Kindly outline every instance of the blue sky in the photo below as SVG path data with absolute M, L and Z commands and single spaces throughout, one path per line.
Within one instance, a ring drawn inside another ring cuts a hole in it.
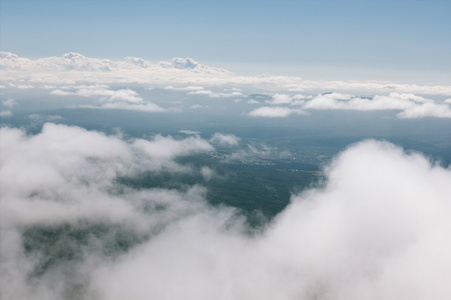
M 79 52 L 86 56 L 116 59 L 128 56 L 136 56 L 154 61 L 167 60 L 173 57 L 191 57 L 204 63 L 212 63 L 232 70 L 283 73 L 298 75 L 327 76 L 333 74 L 351 77 L 366 73 L 366 77 L 407 77 L 416 74 L 433 77 L 442 82 L 449 76 L 451 68 L 451 1 L 406 1 L 402 0 L 392 1 L 213 1 L 116 1 L 112 0 L 84 1 L 59 1 L 1 0 L 1 50 L 32 58 L 52 56 L 59 56 L 70 51 Z

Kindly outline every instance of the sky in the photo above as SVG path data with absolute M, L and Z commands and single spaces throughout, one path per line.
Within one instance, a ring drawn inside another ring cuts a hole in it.
M 151 61 L 168 60 L 174 57 L 190 57 L 196 60 L 246 74 L 265 73 L 302 76 L 314 79 L 387 79 L 401 82 L 448 83 L 451 66 L 451 22 L 449 18 L 451 11 L 451 3 L 447 1 L 288 1 L 107 1 L 22 1 L 1 0 L 1 50 L 32 58 L 58 56 L 71 51 L 80 53 L 86 56 L 118 59 L 128 56 L 140 57 Z

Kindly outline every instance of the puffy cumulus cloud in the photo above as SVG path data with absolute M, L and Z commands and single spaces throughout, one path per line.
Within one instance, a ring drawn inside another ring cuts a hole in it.
M 232 208 L 212 207 L 205 202 L 205 189 L 195 186 L 182 190 L 120 188 L 115 180 L 116 173 L 135 156 L 129 145 L 119 138 L 72 127 L 47 125 L 38 136 L 26 136 L 21 130 L 2 128 L 1 184 L 1 255 L 2 299 L 181 299 L 431 299 L 446 300 L 451 296 L 449 265 L 451 261 L 450 215 L 451 169 L 434 164 L 418 153 L 405 154 L 401 149 L 385 142 L 367 141 L 354 145 L 339 155 L 326 170 L 327 181 L 322 186 L 293 196 L 291 204 L 259 233 L 250 234 L 242 218 Z M 204 168 L 201 172 L 208 178 L 211 170 Z M 151 151 L 150 155 L 165 156 L 158 151 Z M 188 143 L 198 144 L 195 138 Z
M 295 109 L 287 107 L 279 107 L 281 106 L 272 107 L 264 106 L 266 107 L 261 107 L 253 110 L 249 112 L 249 116 L 256 117 L 268 117 L 272 118 L 281 117 L 286 117 L 293 114 L 301 115 L 306 114 L 306 112 L 300 109 Z
M 30 60 L 26 58 L 19 57 L 18 55 L 8 52 L 0 52 L 0 67 L 3 69 L 20 69 L 32 64 Z
M 210 140 L 211 144 L 212 143 L 229 146 L 236 146 L 239 144 L 240 138 L 239 138 L 233 134 L 229 134 L 215 133 Z
M 104 59 L 88 58 L 78 53 L 72 52 L 67 53 L 60 57 L 54 57 L 42 58 L 34 60 L 19 57 L 13 53 L 5 52 L 0 52 L 0 68 L 4 69 L 27 70 L 35 70 L 39 69 L 46 70 L 68 71 L 72 70 L 83 71 L 109 71 L 117 65 L 110 60 Z
M 450 194 L 451 170 L 430 163 L 428 159 L 418 154 L 407 155 L 391 144 L 369 141 L 357 145 L 342 153 L 327 170 L 328 181 L 324 189 L 315 189 L 294 197 L 292 205 L 278 219 L 267 233 L 268 242 L 271 246 L 265 250 L 278 262 L 280 271 L 294 270 L 297 280 L 285 282 L 287 290 L 292 290 L 294 295 L 301 295 L 307 299 L 350 299 L 426 299 L 430 297 L 445 299 L 451 295 L 451 288 L 445 283 L 451 276 L 444 267 L 451 262 L 450 250 L 451 240 L 447 233 L 451 227 L 451 223 L 448 217 L 451 207 Z

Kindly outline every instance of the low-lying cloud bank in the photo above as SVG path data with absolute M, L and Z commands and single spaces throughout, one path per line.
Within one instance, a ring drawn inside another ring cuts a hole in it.
M 447 101 L 440 103 L 435 103 L 433 100 L 412 94 L 407 94 L 391 93 L 388 95 L 377 95 L 371 98 L 361 98 L 346 94 L 332 92 L 315 96 L 310 96 L 296 95 L 292 97 L 285 94 L 275 94 L 270 101 L 266 101 L 265 104 L 276 105 L 288 105 L 286 106 L 265 106 L 252 110 L 249 115 L 255 117 L 286 117 L 293 114 L 306 114 L 308 110 L 343 110 L 366 111 L 389 110 L 395 110 L 402 111 L 397 114 L 397 118 L 422 118 L 426 117 L 447 118 L 451 118 L 451 107 Z
M 78 84 L 87 82 L 102 84 L 140 84 L 172 89 L 185 90 L 190 94 L 197 94 L 212 97 L 238 97 L 243 96 L 239 90 L 226 92 L 214 92 L 207 88 L 216 86 L 221 87 L 226 86 L 236 88 L 246 87 L 259 88 L 266 90 L 300 92 L 308 90 L 333 91 L 366 91 L 382 93 L 388 93 L 392 92 L 437 95 L 451 95 L 451 86 L 443 85 L 425 85 L 403 84 L 375 81 L 324 81 L 306 80 L 302 78 L 293 76 L 276 76 L 272 75 L 246 76 L 235 74 L 226 70 L 201 64 L 190 58 L 175 58 L 168 62 L 153 63 L 141 58 L 127 57 L 120 61 L 114 61 L 107 59 L 86 57 L 78 53 L 69 52 L 60 57 L 52 57 L 33 59 L 24 58 L 9 52 L 0 52 L 0 68 L 3 72 L 2 77 L 5 87 L 28 88 L 72 84 Z
M 163 170 L 180 171 L 187 167 L 176 163 L 174 158 L 200 152 L 213 151 L 211 144 L 196 135 L 180 140 L 160 136 L 150 140 L 125 141 L 117 136 L 109 136 L 75 127 L 47 124 L 39 135 L 29 136 L 19 129 L 1 128 L 0 180 L 1 184 L 1 299 L 15 299 L 307 299 L 450 299 L 451 231 L 451 170 L 431 162 L 421 154 L 409 153 L 387 142 L 365 141 L 354 145 L 336 157 L 326 171 L 327 179 L 324 186 L 293 196 L 291 204 L 261 232 L 251 234 L 242 217 L 230 208 L 215 208 L 206 203 L 204 187 L 194 185 L 183 190 L 137 189 L 121 185 L 116 179 L 123 174 L 135 175 L 144 169 L 156 172 Z M 211 140 L 234 145 L 234 136 L 216 135 Z

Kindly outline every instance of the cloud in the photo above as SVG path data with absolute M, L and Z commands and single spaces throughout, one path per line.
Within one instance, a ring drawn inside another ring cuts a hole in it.
M 243 97 L 244 95 L 240 92 L 236 91 L 230 92 L 216 92 L 209 90 L 194 90 L 187 93 L 189 95 L 203 95 L 214 98 L 222 98 L 239 97 Z
M 143 162 L 145 157 L 171 159 L 177 156 L 211 149 L 207 142 L 195 136 L 180 141 L 160 136 L 148 141 L 125 141 L 120 138 L 69 126 L 46 124 L 40 134 L 29 136 L 19 129 L 1 128 L 0 182 L 2 186 L 0 207 L 1 236 L 0 269 L 2 280 L 1 299 L 140 299 L 144 298 L 187 299 L 426 299 L 449 299 L 451 294 L 449 266 L 451 262 L 450 217 L 451 169 L 433 163 L 419 153 L 406 154 L 402 149 L 386 142 L 366 141 L 354 145 L 336 157 L 325 170 L 326 180 L 323 185 L 293 196 L 290 205 L 260 232 L 252 234 L 241 216 L 233 208 L 209 206 L 205 201 L 206 189 L 196 185 L 180 190 L 156 189 L 135 189 L 118 184 L 118 175 L 131 172 L 133 161 Z M 212 170 L 206 167 L 200 170 L 207 178 Z
M 274 105 L 283 105 L 298 106 L 305 110 L 348 110 L 365 111 L 388 110 L 399 110 L 402 111 L 396 115 L 400 118 L 422 118 L 426 117 L 451 118 L 451 109 L 445 100 L 443 104 L 433 102 L 433 100 L 412 94 L 407 94 L 391 93 L 388 95 L 376 95 L 371 98 L 362 98 L 347 94 L 332 92 L 330 93 L 320 94 L 313 97 L 309 96 L 297 95 L 293 97 L 285 94 L 278 94 L 274 95 L 272 100 L 265 102 Z M 303 114 L 305 111 L 284 106 L 271 107 L 265 106 L 252 110 L 249 114 L 250 116 L 271 117 L 286 117 L 292 114 Z
M 190 58 L 181 58 L 177 57 L 172 59 L 172 62 L 168 63 L 169 62 L 165 62 L 159 63 L 163 66 L 166 67 L 173 67 L 177 69 L 193 69 L 199 66 L 199 63 Z
M 4 100 L 2 103 L 3 106 L 10 108 L 14 107 L 16 104 L 15 100 L 13 99 L 6 99 L 8 100 Z
M 406 109 L 398 114 L 396 115 L 401 118 L 411 118 L 409 119 L 416 118 L 432 117 L 445 118 L 451 118 L 451 109 L 449 105 L 443 104 L 427 103 L 423 103 L 425 104 L 411 106 Z
M 0 111 L 0 117 L 11 117 L 13 115 L 11 111 L 7 110 L 2 110 L 4 111 Z
M 325 109 L 348 110 L 388 110 L 392 109 L 399 110 L 405 109 L 420 102 L 420 103 L 428 101 L 431 102 L 431 100 L 427 100 L 421 97 L 410 94 L 402 94 L 392 93 L 387 96 L 383 96 L 375 95 L 372 99 L 355 97 L 351 95 L 345 95 L 338 93 L 331 93 L 319 95 L 308 101 L 303 106 L 305 109 Z
M 215 133 L 210 140 L 211 143 L 230 146 L 236 146 L 239 144 L 240 138 L 232 134 L 229 134 Z
M 451 110 L 448 104 L 437 104 L 432 100 L 411 94 L 405 94 L 391 93 L 387 96 L 376 95 L 372 98 L 362 98 L 336 93 L 328 93 L 319 95 L 310 100 L 305 102 L 302 106 L 305 109 L 341 110 L 357 110 L 362 111 L 385 110 L 402 110 L 397 116 L 401 118 L 419 118 L 428 117 L 451 118 Z
M 205 108 L 208 106 L 204 106 L 199 104 L 195 104 L 193 105 L 192 105 L 188 108 L 193 109 L 200 109 Z
M 388 93 L 392 92 L 434 95 L 451 95 L 451 86 L 440 86 L 405 84 L 375 81 L 321 81 L 307 80 L 293 76 L 274 76 L 270 75 L 254 76 L 247 76 L 237 75 L 226 70 L 201 64 L 189 58 L 175 58 L 170 62 L 162 62 L 155 64 L 140 58 L 132 58 L 128 57 L 121 61 L 114 61 L 98 58 L 89 58 L 77 53 L 68 53 L 60 57 L 51 57 L 32 60 L 7 52 L 0 52 L 0 67 L 3 72 L 3 79 L 5 83 L 9 83 L 34 86 L 57 85 L 71 83 L 82 83 L 87 81 L 104 84 L 140 84 L 154 86 L 181 86 L 224 87 L 222 86 L 249 87 L 270 91 L 287 91 L 292 92 L 309 90 L 314 91 L 355 91 L 367 93 Z M 238 90 L 223 95 L 232 94 Z
M 204 88 L 205 87 L 197 86 L 193 86 L 179 87 L 167 86 L 163 88 L 167 90 L 189 91 L 194 91 L 203 90 Z
M 98 100 L 102 102 L 108 102 L 98 105 L 80 105 L 75 107 L 81 107 L 97 109 L 115 109 L 132 110 L 150 112 L 163 112 L 165 109 L 151 102 L 145 101 L 135 90 L 127 89 L 111 90 L 108 86 L 102 85 L 93 85 L 89 86 L 77 86 L 75 91 L 54 90 L 50 93 L 51 95 L 66 96 L 75 95 L 85 97 L 100 97 Z
M 102 109 L 115 109 L 132 110 L 148 112 L 163 112 L 167 110 L 153 103 L 149 102 L 140 104 L 128 103 L 118 102 L 114 102 L 116 103 L 106 103 L 99 106 L 78 106 L 80 107 L 84 107 Z
M 206 152 L 210 151 L 214 151 L 214 147 L 206 141 L 201 138 L 197 135 L 191 136 L 182 140 L 176 140 L 171 137 L 164 137 L 160 135 L 156 135 L 151 141 L 141 140 L 143 139 L 136 140 L 133 144 L 134 147 L 139 149 L 151 157 L 156 158 L 172 159 L 179 156 L 185 156 L 191 154 Z
M 23 84 L 19 83 L 17 84 L 13 83 L 9 83 L 9 86 L 14 88 L 21 89 L 31 89 L 35 88 L 35 87 L 29 84 Z
M 201 133 L 202 132 L 197 131 L 187 130 L 179 130 L 180 133 L 183 133 L 189 135 L 197 135 Z
M 35 114 L 31 114 L 27 116 L 27 118 L 34 121 L 38 121 L 43 123 L 46 122 L 52 122 L 60 120 L 64 119 L 63 118 L 63 117 L 59 115 L 47 115 Z
M 306 112 L 300 109 L 292 109 L 294 108 L 275 106 L 277 107 L 262 107 L 255 109 L 250 112 L 249 113 L 250 116 L 255 117 L 268 117 L 272 118 L 281 117 L 286 117 L 290 115 L 295 114 L 299 115 L 306 114 Z
M 272 98 L 272 100 L 270 101 L 266 101 L 266 102 L 274 105 L 289 104 L 292 102 L 292 99 L 289 95 L 285 94 L 275 94 Z
M 249 104 L 260 104 L 260 102 L 253 99 L 251 99 L 246 102 Z
M 204 179 L 204 180 L 208 181 L 212 179 L 213 177 L 217 176 L 215 172 L 215 171 L 210 168 L 206 166 L 203 166 L 200 171 L 201 171 L 201 174 Z
M 52 95 L 59 95 L 63 96 L 72 95 L 76 95 L 86 97 L 100 96 L 107 97 L 102 100 L 109 101 L 122 101 L 134 103 L 138 103 L 143 101 L 136 91 L 129 89 L 110 90 L 108 86 L 100 85 L 93 85 L 91 86 L 84 86 L 77 89 L 76 91 L 72 92 L 60 90 L 59 89 L 55 90 L 50 93 Z

